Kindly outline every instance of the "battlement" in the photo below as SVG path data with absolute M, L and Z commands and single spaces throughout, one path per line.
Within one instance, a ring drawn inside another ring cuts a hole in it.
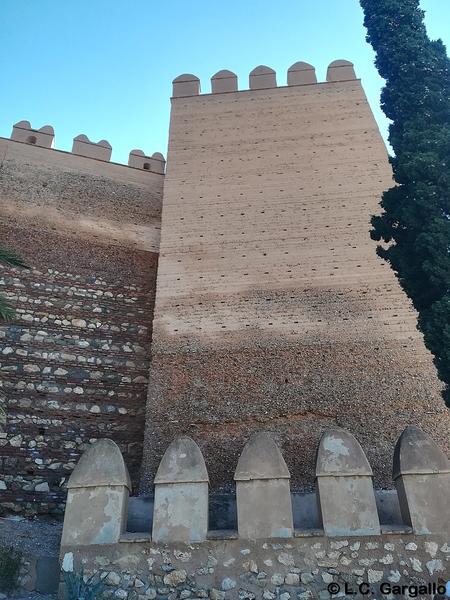
M 18 141 L 47 148 L 53 148 L 54 140 L 54 136 L 55 136 L 53 127 L 49 125 L 44 126 L 39 129 L 33 129 L 29 121 L 23 120 L 14 125 L 11 137 L 12 140 Z
M 32 127 L 29 121 L 23 120 L 13 125 L 13 129 L 11 134 L 10 139 L 19 142 L 44 148 L 53 149 L 57 150 L 54 146 L 55 135 L 53 126 L 46 125 L 38 129 Z M 98 142 L 93 142 L 84 134 L 79 134 L 73 139 L 72 154 L 106 162 L 110 162 L 112 151 L 112 147 L 108 141 L 103 139 Z M 165 174 L 165 161 L 164 157 L 161 153 L 156 152 L 151 155 L 146 155 L 141 149 L 132 149 L 129 155 L 128 164 L 129 167 L 149 171 L 154 173 Z
M 350 432 L 337 426 L 324 431 L 317 449 L 315 470 L 318 519 L 300 530 L 296 526 L 290 487 L 290 472 L 279 448 L 269 433 L 260 431 L 249 438 L 239 458 L 234 474 L 236 489 L 237 529 L 228 532 L 223 539 L 232 536 L 247 540 L 290 538 L 301 535 L 339 537 L 379 536 L 388 529 L 416 535 L 439 534 L 448 527 L 449 507 L 446 501 L 450 488 L 450 461 L 430 436 L 417 427 L 407 427 L 398 439 L 393 456 L 393 476 L 397 490 L 398 522 L 383 523 L 383 514 L 379 512 L 372 482 L 372 469 L 360 444 Z M 73 471 L 68 483 L 68 495 L 61 546 L 82 546 L 118 543 L 126 529 L 130 480 L 120 448 L 111 439 L 100 439 L 88 448 Z M 197 543 L 217 538 L 208 528 L 208 471 L 200 448 L 191 437 L 179 436 L 170 444 L 161 460 L 154 481 L 155 486 L 151 538 L 156 543 Z M 82 518 L 89 506 L 90 518 L 86 520 Z M 141 531 L 141 535 L 150 536 L 150 531 Z
M 132 580 L 143 599 L 156 597 L 155 585 L 169 597 L 209 597 L 217 600 L 251 598 L 330 598 L 330 592 L 343 598 L 343 581 L 347 592 L 363 582 L 386 587 L 386 582 L 423 584 L 444 574 L 450 551 L 448 543 L 449 519 L 450 464 L 448 458 L 430 436 L 417 427 L 407 427 L 399 437 L 393 455 L 393 473 L 396 489 L 382 499 L 373 488 L 371 466 L 359 441 L 347 430 L 334 426 L 324 431 L 317 448 L 315 467 L 315 492 L 301 496 L 291 495 L 289 469 L 277 444 L 270 433 L 261 431 L 252 435 L 243 448 L 234 473 L 236 491 L 233 524 L 217 521 L 208 491 L 208 470 L 200 448 L 204 440 L 198 435 L 199 446 L 191 437 L 181 436 L 172 441 L 161 460 L 155 478 L 154 498 L 133 498 L 129 504 L 130 479 L 119 447 L 109 439 L 100 439 L 88 447 L 70 476 L 60 553 L 63 571 L 82 569 L 90 576 L 96 574 L 106 585 L 108 595 L 125 599 Z M 140 522 L 127 520 L 136 501 L 140 501 Z
M 309 85 L 318 83 L 315 71 L 315 67 L 305 62 L 300 61 L 293 64 L 287 71 L 287 86 Z M 249 90 L 270 89 L 283 86 L 278 86 L 276 72 L 268 66 L 259 65 L 249 73 Z M 201 95 L 200 79 L 192 74 L 181 74 L 173 80 L 173 98 Z M 353 80 L 357 80 L 353 63 L 341 59 L 331 62 L 327 69 L 326 83 L 332 83 Z M 211 93 L 215 94 L 248 90 L 238 90 L 238 79 L 236 74 L 228 70 L 221 70 L 211 77 Z

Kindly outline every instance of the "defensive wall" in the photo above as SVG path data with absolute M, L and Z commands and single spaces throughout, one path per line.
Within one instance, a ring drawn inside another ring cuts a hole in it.
M 62 568 L 67 571 L 84 569 L 86 574 L 94 574 L 106 584 L 106 597 L 141 600 L 182 598 L 241 599 L 329 599 L 332 588 L 336 597 L 364 596 L 379 597 L 380 585 L 387 597 L 409 597 L 392 586 L 437 586 L 446 576 L 450 559 L 449 522 L 450 463 L 433 439 L 418 428 L 409 427 L 400 435 L 393 454 L 392 473 L 396 489 L 389 510 L 383 509 L 374 493 L 371 467 L 359 443 L 348 431 L 336 428 L 324 432 L 317 449 L 315 468 L 315 513 L 306 506 L 310 499 L 307 494 L 294 499 L 290 492 L 290 474 L 282 455 L 271 436 L 264 432 L 255 433 L 243 449 L 234 471 L 237 494 L 237 518 L 230 528 L 218 531 L 208 525 L 208 471 L 198 445 L 189 437 L 176 438 L 163 455 L 155 478 L 154 507 L 149 513 L 150 526 L 145 530 L 129 532 L 126 527 L 130 481 L 120 450 L 111 440 L 100 440 L 85 452 L 70 478 L 61 547 Z M 417 597 L 431 597 L 427 591 Z M 394 593 L 386 593 L 387 585 Z
M 0 513 L 63 514 L 66 491 L 64 485 L 85 446 L 99 437 L 109 436 L 117 442 L 124 454 L 134 485 L 138 480 L 142 450 L 144 408 L 147 388 L 152 319 L 160 230 L 160 220 L 165 163 L 161 153 L 146 157 L 140 149 L 131 151 L 128 166 L 110 162 L 111 146 L 104 140 L 93 144 L 84 134 L 75 137 L 72 152 L 54 149 L 54 132 L 50 125 L 34 130 L 26 120 L 14 125 L 11 139 L 0 138 L 0 239 L 3 246 L 18 253 L 31 266 L 29 270 L 0 267 L 0 290 L 16 311 L 16 319 L 0 329 L 1 383 L 1 401 L 7 417 L 6 425 L 0 432 Z
M 416 425 L 433 434 L 448 452 L 450 417 L 440 396 L 440 385 L 430 356 L 416 327 L 416 315 L 390 267 L 378 257 L 369 233 L 371 215 L 378 213 L 381 194 L 393 184 L 386 149 L 359 80 L 349 61 L 336 61 L 329 65 L 326 82 L 317 82 L 314 66 L 297 62 L 287 72 L 287 85 L 277 85 L 276 72 L 261 65 L 249 74 L 249 89 L 238 89 L 236 74 L 222 70 L 211 78 L 211 93 L 200 93 L 200 80 L 189 73 L 174 80 L 155 310 L 146 431 L 143 490 L 148 491 L 165 447 L 175 435 L 187 434 L 199 443 L 208 465 L 213 490 L 231 488 L 233 468 L 240 450 L 255 429 L 270 430 L 283 450 L 296 489 L 311 487 L 314 477 L 314 450 L 324 429 L 342 425 L 356 435 L 366 449 L 373 468 L 377 487 L 391 485 L 389 461 L 397 437 L 407 425 Z
M 346 426 L 366 449 L 378 488 L 391 486 L 390 463 L 395 440 L 407 425 L 416 425 L 436 437 L 445 452 L 449 450 L 449 420 L 431 358 L 416 327 L 416 315 L 388 265 L 379 259 L 369 235 L 371 215 L 378 211 L 381 194 L 392 183 L 386 150 L 352 63 L 336 61 L 329 65 L 326 82 L 317 82 L 313 66 L 297 62 L 287 71 L 287 85 L 277 86 L 275 71 L 261 65 L 249 75 L 249 90 L 238 90 L 236 75 L 226 70 L 213 75 L 211 93 L 200 94 L 200 81 L 191 74 L 174 79 L 167 172 L 161 155 L 132 150 L 128 166 L 110 162 L 111 146 L 104 140 L 93 144 L 85 135 L 75 137 L 72 153 L 53 149 L 53 128 L 32 129 L 28 121 L 15 124 L 11 139 L 0 139 L 1 242 L 23 255 L 31 270 L 1 269 L 0 288 L 16 308 L 17 319 L 1 329 L 2 393 L 7 414 L 6 429 L 0 433 L 1 462 L 0 505 L 3 512 L 62 514 L 66 483 L 82 451 L 99 437 L 110 437 L 120 446 L 136 492 L 141 463 L 144 420 L 146 433 L 140 491 L 151 495 L 154 476 L 166 447 L 178 435 L 188 435 L 198 443 L 205 457 L 212 491 L 233 491 L 233 472 L 239 454 L 252 433 L 262 428 L 272 434 L 286 457 L 294 492 L 312 489 L 314 482 L 314 451 L 324 430 Z

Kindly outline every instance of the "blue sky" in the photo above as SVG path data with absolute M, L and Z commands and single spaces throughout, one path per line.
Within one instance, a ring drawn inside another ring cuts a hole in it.
M 358 0 L 325 0 L 253 1 L 175 0 L 171 2 L 142 0 L 0 0 L 0 136 L 9 137 L 13 122 L 28 119 L 35 128 L 49 123 L 55 127 L 57 149 L 70 150 L 74 136 L 84 132 L 91 140 L 107 139 L 113 147 L 112 160 L 126 163 L 130 149 L 140 148 L 149 153 L 160 151 L 166 153 L 172 79 L 181 73 L 192 72 L 201 78 L 203 91 L 208 92 L 210 76 L 224 67 L 238 73 L 240 89 L 248 88 L 248 72 L 260 63 L 276 69 L 279 84 L 285 84 L 286 70 L 295 61 L 304 60 L 316 66 L 319 81 L 324 79 L 328 63 L 335 59 L 346 58 L 354 62 L 382 131 L 386 133 L 386 122 L 378 107 L 379 95 L 382 83 L 373 65 L 373 52 L 365 40 L 362 13 Z M 429 33 L 432 38 L 441 37 L 450 48 L 450 0 L 421 0 Z

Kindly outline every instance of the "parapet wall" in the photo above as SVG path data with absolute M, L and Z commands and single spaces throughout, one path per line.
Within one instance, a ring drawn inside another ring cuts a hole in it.
M 125 528 L 130 481 L 120 450 L 109 440 L 101 440 L 88 449 L 71 476 L 61 546 L 63 569 L 70 571 L 83 565 L 85 572 L 103 578 L 109 594 L 122 598 L 137 599 L 185 597 L 290 599 L 329 598 L 333 595 L 362 597 L 370 592 L 404 595 L 405 591 L 391 586 L 431 586 L 416 597 L 427 597 L 442 582 L 450 555 L 449 507 L 446 499 L 450 491 L 450 462 L 431 438 L 417 428 L 409 427 L 400 436 L 394 452 L 393 471 L 402 517 L 396 524 L 383 525 L 376 507 L 370 466 L 360 445 L 348 431 L 337 429 L 327 431 L 319 443 L 316 465 L 316 491 L 320 517 L 319 526 L 300 529 L 294 527 L 289 485 L 290 473 L 279 450 L 271 437 L 264 433 L 257 433 L 243 449 L 235 471 L 237 502 L 237 530 L 216 531 L 208 529 L 208 474 L 201 452 L 189 437 L 178 438 L 167 449 L 156 475 L 152 531 L 126 533 Z
M 287 86 L 309 85 L 318 83 L 315 71 L 315 67 L 307 63 L 299 61 L 293 64 L 287 71 Z M 250 90 L 277 88 L 277 76 L 274 70 L 264 65 L 260 65 L 250 72 L 248 81 Z M 173 79 L 173 98 L 194 96 L 201 94 L 201 87 L 199 78 L 192 74 L 183 74 Z M 328 66 L 326 78 L 326 82 L 339 82 L 357 80 L 353 63 L 345 60 L 335 60 Z M 228 70 L 221 70 L 211 77 L 211 94 L 218 94 L 238 91 L 238 79 L 236 74 Z
M 32 128 L 30 122 L 25 120 L 17 123 L 13 127 L 11 138 L 12 140 L 22 142 L 27 144 L 45 148 L 54 148 L 55 133 L 52 126 L 46 125 L 38 129 Z M 79 134 L 73 139 L 72 153 L 77 155 L 104 161 L 110 161 L 112 148 L 108 141 L 104 140 L 97 142 L 93 142 L 84 134 Z M 151 156 L 146 156 L 142 150 L 135 149 L 130 152 L 128 166 L 152 171 L 163 175 L 165 171 L 165 161 L 163 155 L 157 151 Z M 143 161 L 136 160 L 136 156 L 142 157 Z
M 29 270 L 0 268 L 0 290 L 15 309 L 16 319 L 0 329 L 1 381 L 1 403 L 7 414 L 6 427 L 0 433 L 0 513 L 63 515 L 65 494 L 64 486 L 77 460 L 87 444 L 106 434 L 120 444 L 135 486 L 141 463 L 144 411 L 147 389 L 164 173 L 164 168 L 118 165 L 98 156 L 76 154 L 53 149 L 52 131 L 47 126 L 35 131 L 22 122 L 14 127 L 13 140 L 1 139 L 0 233 L 2 245 L 19 253 L 29 266 Z M 156 166 L 164 164 L 162 154 L 154 158 Z M 20 136 L 34 136 L 32 143 Z

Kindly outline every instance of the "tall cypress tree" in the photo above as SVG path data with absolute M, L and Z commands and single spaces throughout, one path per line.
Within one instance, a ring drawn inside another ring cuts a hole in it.
M 403 288 L 411 299 L 419 314 L 418 325 L 424 336 L 425 343 L 433 355 L 440 379 L 445 383 L 444 396 L 446 403 L 450 407 L 450 62 L 442 40 L 432 41 L 428 37 L 419 0 L 359 0 L 365 15 L 364 24 L 367 29 L 367 40 L 376 52 L 376 67 L 386 83 L 381 96 L 382 109 L 390 120 L 389 139 L 395 154 L 391 159 L 396 185 L 384 193 L 381 204 L 384 213 L 372 219 L 372 238 L 387 243 L 378 248 L 378 254 L 388 261 L 396 273 Z

